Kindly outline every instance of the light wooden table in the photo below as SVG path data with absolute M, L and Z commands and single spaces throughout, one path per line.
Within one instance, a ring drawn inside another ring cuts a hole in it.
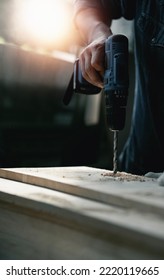
M 122 180 L 108 176 L 108 171 L 106 170 L 84 167 L 67 167 L 63 168 L 34 168 L 0 169 L 0 259 L 117 259 L 164 259 L 164 187 L 160 187 L 154 179 L 142 178 L 137 180 Z

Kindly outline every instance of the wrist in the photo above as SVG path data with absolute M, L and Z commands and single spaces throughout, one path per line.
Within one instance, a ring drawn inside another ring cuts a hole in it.
M 93 42 L 94 41 L 99 38 L 99 39 L 104 40 L 108 38 L 108 37 L 112 35 L 112 31 L 111 30 L 105 23 L 101 22 L 96 22 L 89 32 L 88 33 L 87 39 L 86 43 L 89 44 Z
M 88 45 L 98 38 L 102 38 L 102 40 L 108 38 L 112 33 L 110 29 L 110 23 L 111 23 L 109 19 L 108 20 L 103 16 L 101 12 L 94 8 L 90 8 L 92 9 L 87 9 L 83 10 L 76 15 L 75 20 L 76 25 L 80 32 L 83 39 L 84 39 L 84 43 Z

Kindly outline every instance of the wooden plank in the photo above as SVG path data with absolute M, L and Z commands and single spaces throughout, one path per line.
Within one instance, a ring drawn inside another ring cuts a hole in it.
M 91 259 L 98 259 L 96 260 L 105 259 L 151 259 L 162 258 L 161 254 L 157 251 L 150 251 L 138 249 L 134 249 L 134 247 L 121 242 L 114 242 L 111 237 L 107 240 L 99 236 L 88 234 L 81 230 L 76 230 L 70 227 L 61 225 L 61 223 L 53 222 L 47 219 L 39 219 L 34 215 L 30 216 L 21 212 L 14 212 L 13 209 L 1 209 L 0 220 L 1 225 L 0 230 L 0 259 L 9 259 L 13 260 L 15 259 L 20 260 L 31 259 L 58 260 L 62 259 L 67 260 L 67 259 L 74 260 L 78 259 L 82 260 Z
M 102 202 L 107 204 L 111 204 L 127 208 L 134 208 L 140 211 L 154 214 L 155 213 L 164 217 L 164 188 L 158 185 L 157 181 L 148 178 L 142 177 L 137 180 L 120 180 L 120 178 L 114 178 L 110 176 L 106 176 L 109 171 L 100 169 L 85 167 L 64 167 L 62 168 L 22 168 L 4 169 L 0 169 L 0 177 L 14 180 L 44 187 L 87 198 Z
M 164 225 L 162 217 L 156 214 L 146 213 L 144 215 L 139 211 L 113 206 L 49 189 L 5 179 L 0 179 L 0 186 L 0 257 L 6 254 L 6 258 L 12 258 L 15 252 L 15 258 L 42 258 L 83 259 L 95 258 L 102 259 L 108 259 L 113 258 L 117 259 L 142 258 L 164 258 Z M 59 248 L 60 243 L 60 252 L 58 252 Z

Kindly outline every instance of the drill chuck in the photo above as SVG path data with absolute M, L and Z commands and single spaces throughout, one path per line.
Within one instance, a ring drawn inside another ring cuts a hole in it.
M 119 131 L 123 129 L 125 125 L 126 113 L 126 96 L 127 92 L 125 93 L 124 93 L 120 91 L 113 91 L 109 90 L 111 91 L 105 91 L 106 112 L 106 118 L 109 129 L 113 131 L 113 130 L 117 130 Z

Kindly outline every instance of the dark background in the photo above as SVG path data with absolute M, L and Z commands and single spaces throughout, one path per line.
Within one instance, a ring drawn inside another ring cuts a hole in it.
M 91 98 L 86 96 L 78 95 L 74 96 L 70 104 L 66 107 L 62 101 L 63 97 L 72 74 L 74 58 L 80 49 L 80 43 L 75 30 L 70 25 L 70 38 L 61 44 L 54 42 L 50 45 L 23 37 L 14 31 L 11 24 L 11 20 L 14 9 L 14 0 L 0 1 L 0 167 L 68 166 L 83 165 L 112 169 L 112 133 L 108 131 L 105 121 L 103 93 L 100 97 L 95 96 Z M 119 145 L 119 150 L 121 150 L 129 132 L 133 95 L 134 65 L 133 56 L 133 52 L 130 51 L 130 89 L 127 112 L 127 119 L 126 126 L 123 132 L 120 132 Z M 47 53 L 38 53 L 38 47 L 46 48 Z M 26 50 L 22 47 L 25 43 L 29 45 L 31 50 Z M 97 122 L 91 117 L 97 113 Z M 91 119 L 88 122 L 86 116 L 90 115 Z M 71 12 L 72 7 L 68 0 L 68 4 Z M 67 53 L 66 57 L 61 55 Z

